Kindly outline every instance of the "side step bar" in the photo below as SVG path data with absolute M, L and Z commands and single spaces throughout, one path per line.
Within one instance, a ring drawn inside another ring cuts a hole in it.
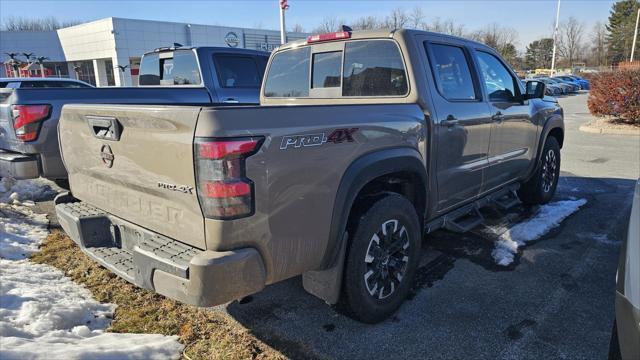
M 494 201 L 495 205 L 502 210 L 508 210 L 517 205 L 521 203 L 517 195 L 516 190 L 513 190 L 504 196 L 499 198 Z
M 479 211 L 477 207 L 473 207 L 471 211 L 464 215 L 460 216 L 456 218 L 446 218 L 445 223 L 443 227 L 448 230 L 459 233 L 467 232 L 484 222 L 484 218 Z
M 489 194 L 461 207 L 451 211 L 426 223 L 425 226 L 425 232 L 426 234 L 442 228 L 455 232 L 466 232 L 483 223 L 484 219 L 479 210 L 481 208 L 492 203 L 504 211 L 518 204 L 519 200 L 516 193 L 520 185 L 515 183 L 493 193 Z

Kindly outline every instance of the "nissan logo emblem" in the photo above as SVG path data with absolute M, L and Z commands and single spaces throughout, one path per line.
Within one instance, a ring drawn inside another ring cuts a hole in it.
M 227 33 L 224 39 L 225 42 L 229 47 L 233 47 L 234 48 L 238 46 L 240 42 L 238 35 L 234 32 L 230 32 L 228 33 Z
M 114 156 L 112 151 L 109 145 L 103 145 L 101 149 L 100 156 L 103 163 L 103 164 L 109 168 L 111 168 L 113 165 L 114 160 Z

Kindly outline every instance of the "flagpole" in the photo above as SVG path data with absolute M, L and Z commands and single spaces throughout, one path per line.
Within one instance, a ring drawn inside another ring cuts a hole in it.
M 636 21 L 635 29 L 632 46 L 631 54 L 630 58 L 630 62 L 633 62 L 634 60 L 634 55 L 636 44 L 637 39 L 638 29 L 640 18 L 640 7 L 638 10 Z
M 280 24 L 281 40 L 281 44 L 282 44 L 286 43 L 286 39 L 285 20 L 285 16 L 284 14 L 285 10 L 281 8 L 280 9 Z
M 557 5 L 556 19 L 555 24 L 553 38 L 553 47 L 552 58 L 551 71 L 551 75 L 553 75 L 555 71 L 555 62 L 557 45 L 557 37 L 559 20 L 560 8 L 560 0 L 558 0 Z

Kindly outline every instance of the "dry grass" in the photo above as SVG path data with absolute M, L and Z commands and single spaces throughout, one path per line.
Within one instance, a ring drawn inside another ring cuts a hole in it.
M 46 240 L 38 253 L 34 254 L 31 260 L 38 263 L 51 265 L 61 270 L 75 281 L 87 287 L 98 301 L 118 304 L 112 324 L 108 331 L 120 333 L 158 333 L 168 335 L 178 335 L 180 342 L 186 345 L 183 359 L 282 359 L 286 357 L 258 339 L 247 330 L 223 314 L 182 304 L 134 286 L 119 278 L 90 259 L 65 235 L 59 232 L 54 232 Z

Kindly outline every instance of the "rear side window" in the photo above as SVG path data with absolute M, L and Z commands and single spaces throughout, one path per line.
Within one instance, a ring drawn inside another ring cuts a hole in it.
M 309 94 L 309 69 L 310 47 L 303 48 L 289 50 L 277 53 L 274 57 L 271 63 L 268 77 L 265 84 L 265 97 L 307 97 Z
M 148 54 L 144 56 L 141 62 L 139 84 L 144 85 L 201 85 L 201 77 L 196 57 L 194 52 L 190 50 L 175 50 L 171 56 L 165 53 L 155 54 Z
M 402 59 L 398 48 L 394 42 L 388 41 L 372 40 L 374 41 L 354 41 L 345 43 L 345 54 L 343 74 L 343 96 L 392 96 L 405 95 L 408 90 L 407 78 Z
M 438 44 L 430 44 L 431 52 L 431 65 L 437 87 L 442 96 L 449 100 L 473 100 L 477 98 L 469 66 L 463 49 L 457 46 Z
M 260 88 L 263 69 L 260 69 L 254 58 L 249 56 L 225 55 L 214 55 L 214 61 L 220 85 L 225 88 Z
M 160 85 L 160 75 L 159 58 L 158 54 L 145 54 L 141 61 L 139 72 L 139 85 Z
M 341 68 L 342 60 L 342 51 L 318 53 L 313 54 L 312 81 L 312 88 L 317 88 L 340 87 Z

